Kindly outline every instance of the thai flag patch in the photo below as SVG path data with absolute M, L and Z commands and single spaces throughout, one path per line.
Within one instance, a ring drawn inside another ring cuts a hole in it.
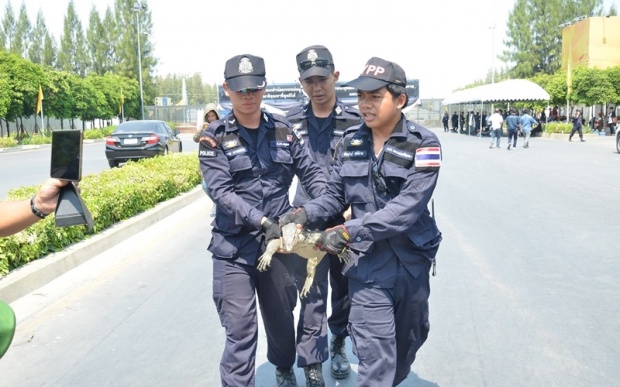
M 441 165 L 441 147 L 426 147 L 422 148 L 417 148 L 415 158 L 415 163 L 416 169 L 421 169 L 436 168 L 438 169 Z

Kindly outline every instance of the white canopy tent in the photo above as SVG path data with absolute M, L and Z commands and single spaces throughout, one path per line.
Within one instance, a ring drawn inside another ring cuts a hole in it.
M 534 82 L 524 79 L 514 79 L 457 91 L 451 94 L 443 100 L 442 105 L 460 105 L 464 104 L 471 105 L 480 104 L 480 110 L 484 110 L 484 103 L 490 103 L 503 102 L 507 103 L 521 101 L 537 101 L 544 100 L 549 101 L 550 97 L 548 93 L 541 87 Z M 468 126 L 468 134 L 471 134 L 471 128 Z M 481 129 L 479 135 L 483 134 Z
M 550 96 L 542 87 L 531 81 L 524 79 L 514 79 L 457 91 L 451 94 L 443 100 L 443 105 L 475 103 L 496 102 L 533 101 L 540 100 L 549 100 Z

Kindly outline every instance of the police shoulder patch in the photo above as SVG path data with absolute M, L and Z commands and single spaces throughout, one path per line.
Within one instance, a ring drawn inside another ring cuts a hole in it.
M 217 146 L 217 141 L 212 137 L 208 135 L 201 135 L 199 139 L 199 143 L 202 143 L 212 148 L 218 147 Z

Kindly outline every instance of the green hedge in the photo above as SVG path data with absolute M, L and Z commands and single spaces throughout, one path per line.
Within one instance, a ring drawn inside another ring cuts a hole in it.
M 19 145 L 17 139 L 13 137 L 0 137 L 0 148 L 2 148 L 15 147 Z
M 75 226 L 56 228 L 53 216 L 48 217 L 25 230 L 12 236 L 0 239 L 0 276 L 6 275 L 9 271 L 50 253 L 63 250 L 66 246 L 82 240 L 107 228 L 115 223 L 132 217 L 153 207 L 157 204 L 189 191 L 201 183 L 201 179 L 196 153 L 175 153 L 160 157 L 144 159 L 137 162 L 129 162 L 122 167 L 106 170 L 98 174 L 84 176 L 79 185 L 82 198 L 93 216 L 94 230 L 90 232 L 86 226 Z M 36 185 L 9 191 L 8 199 L 22 199 L 31 197 L 38 190 Z
M 552 133 L 569 134 L 572 129 L 572 123 L 560 122 L 550 122 L 543 125 L 543 131 L 546 133 Z M 591 133 L 591 129 L 588 126 L 584 125 L 582 129 L 583 133 Z

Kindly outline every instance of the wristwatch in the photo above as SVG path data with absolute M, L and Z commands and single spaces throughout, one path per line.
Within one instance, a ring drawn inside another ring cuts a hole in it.
M 34 202 L 34 195 L 30 200 L 30 205 L 32 213 L 36 216 L 41 219 L 43 219 L 49 215 L 50 214 L 45 214 L 40 211 L 36 206 Z

